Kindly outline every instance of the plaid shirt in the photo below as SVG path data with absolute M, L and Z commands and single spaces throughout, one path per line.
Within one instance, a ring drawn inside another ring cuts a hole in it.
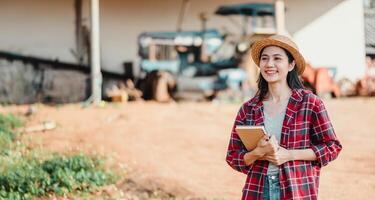
M 316 155 L 317 159 L 316 161 L 293 160 L 285 163 L 280 166 L 279 176 L 280 180 L 281 199 L 317 199 L 318 191 L 320 168 L 326 165 L 337 157 L 342 147 L 336 136 L 333 128 L 323 103 L 317 96 L 306 90 L 300 89 L 292 90 L 292 94 L 287 107 L 286 114 L 282 127 L 280 146 L 289 149 L 312 149 Z M 247 151 L 244 146 L 235 130 L 236 125 L 264 125 L 263 108 L 263 103 L 259 101 L 259 97 L 256 96 L 243 104 L 237 115 L 232 131 L 226 159 L 227 163 L 234 169 L 247 175 L 246 183 L 243 189 L 243 194 L 242 199 L 263 199 L 263 190 L 269 162 L 258 160 L 248 166 L 244 162 L 244 156 Z

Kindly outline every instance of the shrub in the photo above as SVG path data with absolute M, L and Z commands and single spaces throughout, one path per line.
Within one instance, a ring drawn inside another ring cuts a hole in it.
M 6 115 L 0 114 L 0 199 L 32 199 L 36 197 L 42 197 L 52 193 L 59 195 L 65 195 L 69 193 L 90 192 L 98 187 L 113 183 L 115 180 L 114 176 L 110 171 L 105 169 L 102 159 L 81 154 L 67 156 L 59 154 L 55 154 L 47 156 L 30 151 L 25 153 L 22 149 L 14 148 L 8 148 L 13 144 L 16 137 L 14 130 L 22 126 L 22 121 L 14 115 Z
M 17 117 L 11 114 L 6 115 L 2 114 L 0 114 L 0 153 L 2 153 L 9 148 L 13 140 L 15 139 L 16 135 L 14 130 L 17 128 L 21 127 L 23 124 L 23 122 Z
M 89 192 L 101 186 L 112 183 L 115 181 L 114 175 L 110 172 L 106 171 L 99 159 L 89 157 L 82 154 L 67 156 L 59 155 L 55 154 L 49 159 L 42 161 L 38 161 L 37 158 L 27 158 L 23 157 L 12 163 L 4 167 L 0 172 L 0 197 L 7 198 L 13 198 L 28 199 L 37 196 L 43 196 L 49 193 L 54 193 L 60 195 L 77 192 Z

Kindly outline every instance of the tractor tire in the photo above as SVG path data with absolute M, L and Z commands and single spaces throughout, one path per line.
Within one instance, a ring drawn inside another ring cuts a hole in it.
M 172 93 L 174 89 L 176 86 L 176 82 L 171 74 L 167 72 L 159 71 L 158 74 L 157 78 L 154 80 L 153 89 L 153 99 L 158 102 L 168 102 L 173 101 Z

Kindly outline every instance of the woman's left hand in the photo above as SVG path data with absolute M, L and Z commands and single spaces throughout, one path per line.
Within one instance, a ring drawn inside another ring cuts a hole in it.
M 262 158 L 265 160 L 267 160 L 273 164 L 277 166 L 289 161 L 292 160 L 291 152 L 288 150 L 280 146 L 279 145 L 279 149 L 273 154 L 269 155 L 266 155 Z

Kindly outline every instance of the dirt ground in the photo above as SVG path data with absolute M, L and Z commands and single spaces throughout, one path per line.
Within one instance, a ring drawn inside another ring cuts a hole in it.
M 27 126 L 32 126 L 47 120 L 55 121 L 58 125 L 56 129 L 50 131 L 30 133 L 23 136 L 23 141 L 51 150 L 64 151 L 68 149 L 80 149 L 91 152 L 100 152 L 112 157 L 117 162 L 129 169 L 129 175 L 138 183 L 150 187 L 160 187 L 167 191 L 182 197 L 197 197 L 225 199 L 240 199 L 242 187 L 246 176 L 232 170 L 225 162 L 225 157 L 231 129 L 235 115 L 240 105 L 236 104 L 190 103 L 180 103 L 160 104 L 153 102 L 136 102 L 125 104 L 108 104 L 103 107 L 96 107 L 84 108 L 79 104 L 66 105 L 56 107 L 40 105 L 36 105 L 37 112 L 29 118 Z M 320 199 L 375 199 L 375 98 L 350 98 L 335 100 L 325 100 L 326 105 L 338 136 L 343 145 L 343 150 L 338 159 L 322 169 L 320 187 Z M 12 112 L 25 113 L 28 106 L 9 106 L 0 108 L 1 112 Z

